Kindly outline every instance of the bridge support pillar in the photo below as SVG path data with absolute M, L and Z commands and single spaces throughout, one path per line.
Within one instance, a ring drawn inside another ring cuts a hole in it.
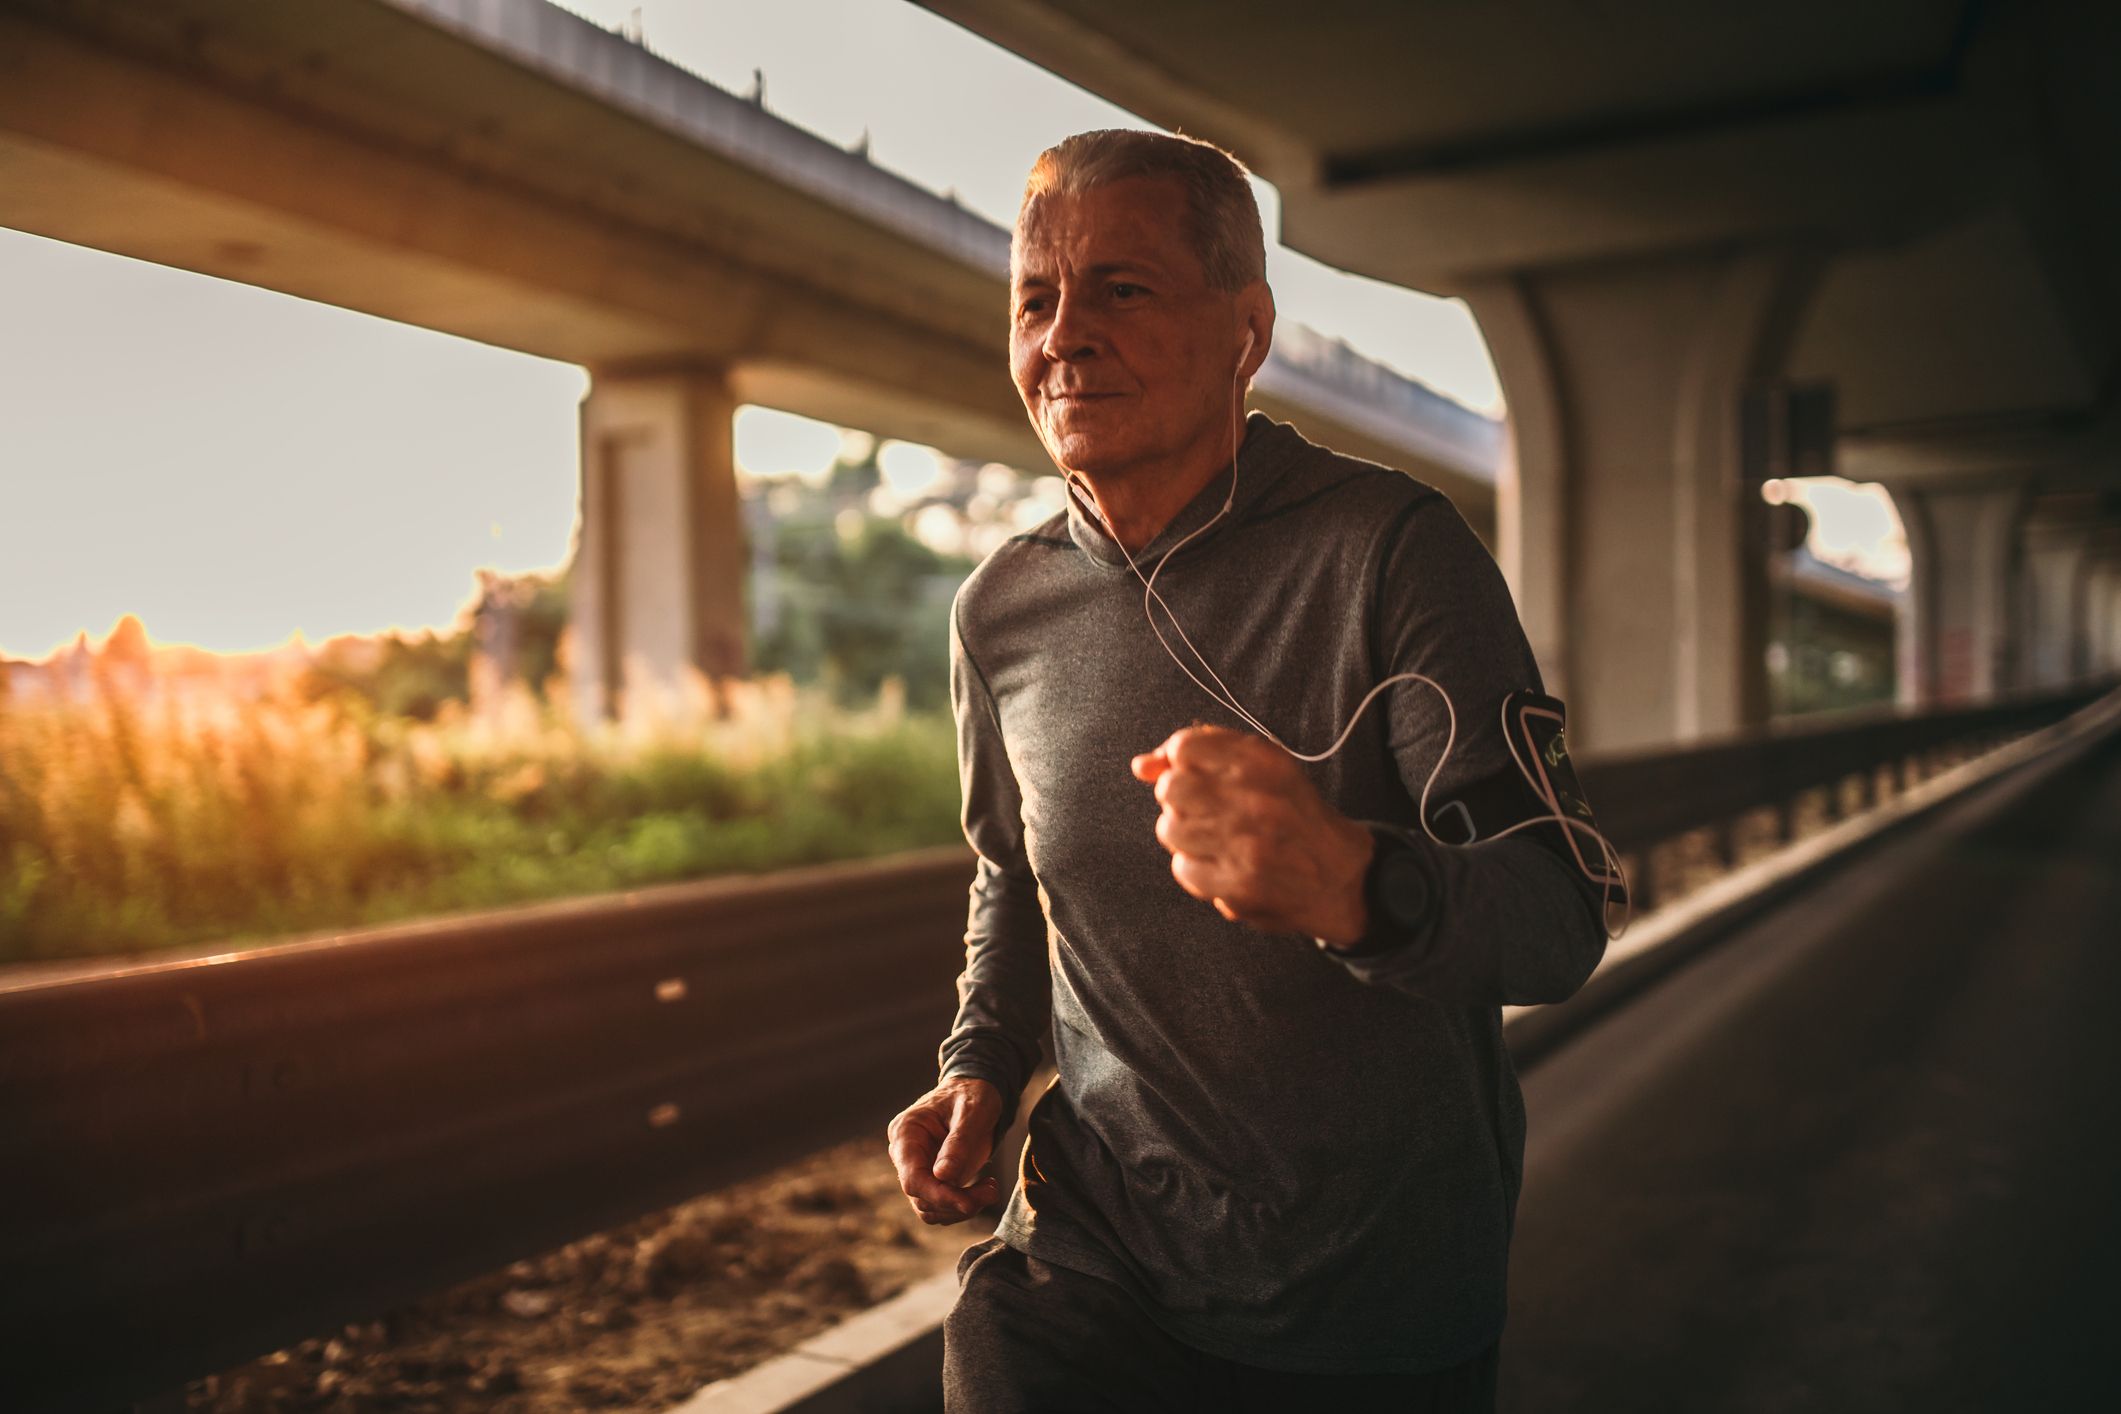
M 1667 259 L 1523 273 L 1477 283 L 1464 290 L 1490 346 L 1509 401 L 1512 441 L 1498 489 L 1498 554 L 1549 690 L 1570 701 L 1572 741 L 1604 749 L 1677 742 L 1754 725 L 1766 718 L 1766 508 L 1740 468 L 1739 417 L 1743 390 L 1778 373 L 1812 274 L 1810 263 L 1783 252 Z
M 694 672 L 710 678 L 739 675 L 745 670 L 744 545 L 734 471 L 733 424 L 736 402 L 719 367 L 688 365 L 592 370 L 592 387 L 581 408 L 581 516 L 571 587 L 571 681 L 578 714 L 588 722 L 619 712 L 628 694 L 682 694 Z
M 2089 565 L 2085 580 L 2087 671 L 2096 674 L 2113 674 L 2121 671 L 2121 561 L 2101 560 Z
M 2086 671 L 2085 583 L 2089 546 L 2085 533 L 2079 527 L 2028 524 L 2023 545 L 2022 653 L 2019 660 L 2021 684 L 2034 689 L 2059 688 L 2073 681 Z
M 1898 638 L 1899 701 L 1908 706 L 1946 705 L 1983 699 L 2006 689 L 2014 681 L 2013 593 L 2026 495 L 2024 488 L 1956 490 L 1890 488 L 1907 532 L 1912 563 L 1909 590 L 1903 598 Z

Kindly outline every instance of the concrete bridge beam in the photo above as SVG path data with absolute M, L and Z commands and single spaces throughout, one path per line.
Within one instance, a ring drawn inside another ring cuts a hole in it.
M 1740 464 L 1738 416 L 1745 386 L 1774 375 L 1809 282 L 1809 264 L 1786 252 L 1683 257 L 1515 274 L 1469 286 L 1465 292 L 1487 338 L 1510 404 L 1513 443 L 1497 485 L 1498 554 L 1550 691 L 1570 701 L 1572 739 L 1602 749 L 1680 742 L 1764 721 L 1766 600 L 1762 502 Z
M 581 407 L 582 501 L 572 582 L 570 674 L 577 712 L 587 722 L 614 714 L 631 701 L 686 692 L 695 672 L 714 679 L 745 671 L 744 547 L 733 452 L 733 419 L 738 404 L 724 369 L 707 363 L 592 370 L 592 386 Z

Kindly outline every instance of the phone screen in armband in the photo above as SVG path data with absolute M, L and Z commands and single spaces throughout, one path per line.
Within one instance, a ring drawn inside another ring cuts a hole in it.
M 1558 699 L 1525 690 L 1512 694 L 1504 703 L 1504 722 L 1513 750 L 1535 787 L 1559 813 L 1595 829 L 1595 820 L 1568 753 L 1564 704 Z M 1625 887 L 1621 876 L 1607 865 L 1605 853 L 1592 835 L 1575 828 L 1564 828 L 1572 858 L 1590 881 L 1618 890 Z

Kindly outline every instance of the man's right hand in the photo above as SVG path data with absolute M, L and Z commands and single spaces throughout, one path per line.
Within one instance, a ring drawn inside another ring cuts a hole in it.
M 993 1204 L 999 1196 L 999 1180 L 992 1175 L 979 1176 L 992 1154 L 1003 1100 L 997 1087 L 985 1080 L 963 1077 L 944 1081 L 894 1118 L 887 1130 L 888 1149 L 904 1193 L 923 1222 L 936 1226 L 961 1222 Z

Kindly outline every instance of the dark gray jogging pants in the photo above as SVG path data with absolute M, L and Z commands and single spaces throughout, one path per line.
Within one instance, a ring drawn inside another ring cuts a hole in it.
M 1294 1373 L 1252 1367 L 1195 1350 L 1164 1333 L 1122 1286 L 1041 1261 L 992 1238 L 968 1248 L 959 1263 L 960 1299 L 945 1322 L 944 1390 L 946 1414 L 1177 1414 L 1181 1411 L 1261 1411 L 1330 1410 L 1337 1414 L 1492 1414 L 1496 1396 L 1497 1347 L 1453 1368 L 1426 1374 L 1345 1375 Z

